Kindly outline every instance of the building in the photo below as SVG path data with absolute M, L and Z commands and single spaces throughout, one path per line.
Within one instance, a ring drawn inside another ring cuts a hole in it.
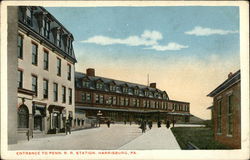
M 95 69 L 89 68 L 86 73 L 75 72 L 75 86 L 76 84 L 75 93 L 75 100 L 76 110 L 79 111 L 80 110 L 85 112 L 87 117 L 95 117 L 100 120 L 106 120 L 128 122 L 137 122 L 143 120 L 161 121 L 172 120 L 184 122 L 188 122 L 190 114 L 189 103 L 180 101 L 170 100 L 168 94 L 164 91 L 158 90 L 155 83 L 151 83 L 150 86 L 132 83 L 108 78 L 100 77 L 95 75 Z
M 17 131 L 19 138 L 23 138 L 27 135 L 34 136 L 32 135 L 39 134 L 64 132 L 65 126 L 65 121 L 68 119 L 72 121 L 75 115 L 74 90 L 75 65 L 76 61 L 72 44 L 74 39 L 72 34 L 43 7 L 25 6 L 20 6 L 18 12 L 18 38 L 17 50 L 18 62 L 18 87 L 17 124 Z
M 226 80 L 210 93 L 209 92 L 208 96 L 213 97 L 213 107 L 209 107 L 212 109 L 212 120 L 214 128 L 214 134 L 215 140 L 232 148 L 236 149 L 240 149 L 241 147 L 241 115 L 240 86 L 240 70 L 235 73 L 234 74 L 230 73 L 227 80 Z

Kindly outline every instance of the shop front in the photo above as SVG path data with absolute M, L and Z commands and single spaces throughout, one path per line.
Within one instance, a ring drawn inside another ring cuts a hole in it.
M 49 105 L 48 109 L 49 113 L 48 122 L 50 123 L 48 124 L 49 126 L 48 134 L 55 134 L 61 132 L 65 132 L 65 128 L 66 114 L 65 107 L 54 105 Z

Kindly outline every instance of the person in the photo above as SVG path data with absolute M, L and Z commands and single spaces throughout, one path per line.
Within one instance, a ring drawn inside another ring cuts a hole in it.
M 167 119 L 166 126 L 169 130 L 170 125 L 170 121 L 168 120 Z
M 161 126 L 161 121 L 158 121 L 158 128 L 162 127 Z
M 68 131 L 70 135 L 71 133 L 71 129 L 69 120 L 67 120 L 66 125 L 66 136 L 68 133 Z
M 176 122 L 177 121 L 173 120 L 173 128 L 174 126 Z
M 144 121 L 141 122 L 141 127 L 140 128 L 142 129 L 142 133 L 145 133 L 146 127 L 146 122 Z
M 150 130 L 152 127 L 152 121 L 149 121 L 148 124 Z
M 110 128 L 110 121 L 108 119 L 107 124 L 108 128 Z

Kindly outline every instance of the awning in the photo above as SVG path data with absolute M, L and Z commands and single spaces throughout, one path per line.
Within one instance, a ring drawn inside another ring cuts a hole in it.
M 170 112 L 166 114 L 171 115 L 175 115 L 188 116 L 192 116 L 192 114 L 188 113 L 178 113 L 174 112 Z
M 85 110 L 83 109 L 96 110 L 110 111 L 114 111 L 129 112 L 144 113 L 169 113 L 166 111 L 150 110 L 142 110 L 127 108 L 128 109 L 120 108 L 108 108 L 100 107 L 84 106 L 75 106 L 76 109 Z
M 214 107 L 213 106 L 209 106 L 209 107 L 206 108 L 208 109 L 213 109 Z

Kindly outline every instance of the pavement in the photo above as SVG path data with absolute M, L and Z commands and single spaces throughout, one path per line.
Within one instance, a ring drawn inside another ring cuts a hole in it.
M 158 128 L 153 128 L 142 135 L 140 136 L 128 143 L 119 148 L 119 150 L 152 150 L 156 149 L 161 150 L 179 150 L 181 149 L 172 132 L 170 128 L 168 129 L 165 127 L 162 127 Z
M 136 150 L 171 149 L 180 149 L 180 148 L 173 135 L 170 129 L 167 129 L 164 125 L 160 128 L 156 128 L 155 124 L 151 130 L 147 129 L 146 133 L 142 134 L 141 130 L 138 125 L 132 124 L 133 125 L 116 124 L 112 124 L 110 128 L 103 124 L 100 128 L 95 128 L 76 131 L 69 135 L 65 135 L 61 134 L 57 136 L 49 136 L 41 138 L 34 138 L 29 141 L 19 141 L 17 144 L 9 145 L 9 150 L 118 150 Z

